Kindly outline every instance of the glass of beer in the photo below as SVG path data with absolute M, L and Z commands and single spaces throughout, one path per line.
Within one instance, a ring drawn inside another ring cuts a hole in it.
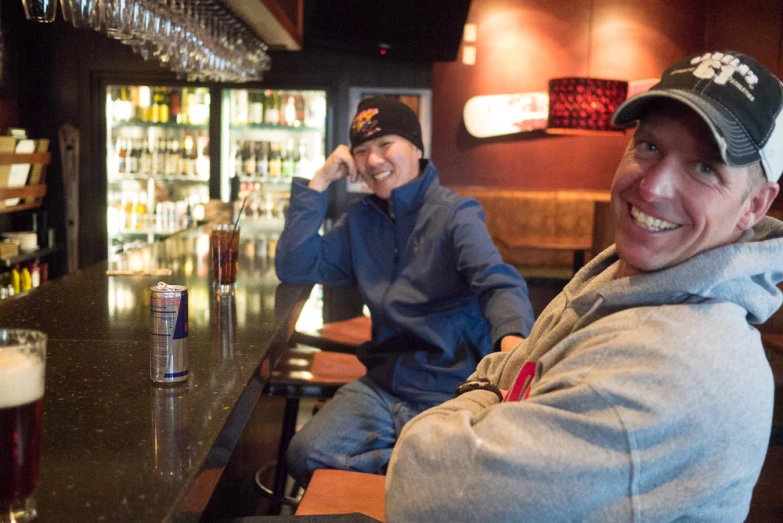
M 0 472 L 0 523 L 33 521 L 36 517 L 35 501 L 33 495 L 37 483 L 41 427 L 42 400 L 44 392 L 44 380 L 47 336 L 40 331 L 15 329 L 0 329 Z
M 238 260 L 240 228 L 231 224 L 214 224 L 211 230 L 211 241 L 212 263 L 213 284 L 219 294 L 234 294 L 238 267 Z

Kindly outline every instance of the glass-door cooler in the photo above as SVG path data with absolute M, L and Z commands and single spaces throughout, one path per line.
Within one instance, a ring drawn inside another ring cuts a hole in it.
M 221 199 L 239 206 L 245 201 L 242 220 L 256 222 L 255 227 L 270 230 L 274 241 L 274 232 L 282 230 L 284 214 L 290 197 L 291 177 L 311 178 L 325 160 L 327 96 L 325 90 L 293 89 L 225 89 L 223 93 L 221 123 Z
M 200 86 L 108 85 L 106 89 L 107 229 L 110 261 L 118 253 L 140 243 L 152 242 L 186 228 L 204 217 L 204 207 L 209 199 L 210 160 L 209 153 L 209 120 L 210 94 L 208 88 Z

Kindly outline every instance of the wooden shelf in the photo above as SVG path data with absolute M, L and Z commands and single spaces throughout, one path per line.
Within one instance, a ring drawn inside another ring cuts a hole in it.
M 315 127 L 299 126 L 287 126 L 268 124 L 230 124 L 230 131 L 261 130 L 301 133 L 308 132 L 312 132 L 325 133 L 324 129 Z
M 0 214 L 32 209 L 40 207 L 42 200 L 46 193 L 46 184 L 40 184 L 38 185 L 32 185 L 10 188 L 0 188 Z M 23 201 L 15 205 L 8 207 L 4 206 L 4 200 L 12 198 L 29 198 L 31 197 L 35 199 L 29 202 Z
M 41 258 L 57 252 L 63 248 L 58 244 L 53 247 L 40 249 L 29 252 L 20 252 L 17 256 L 4 260 L 0 260 L 0 266 L 11 267 L 16 264 L 23 263 L 37 258 Z
M 208 128 L 208 124 L 195 124 L 171 122 L 153 122 L 131 121 L 115 121 L 111 123 L 111 130 L 127 127 L 148 128 L 154 127 L 173 129 L 181 129 L 186 130 L 191 129 L 200 130 L 204 130 Z
M 0 165 L 25 164 L 41 164 L 48 165 L 51 161 L 51 152 L 37 152 L 35 153 L 0 153 Z

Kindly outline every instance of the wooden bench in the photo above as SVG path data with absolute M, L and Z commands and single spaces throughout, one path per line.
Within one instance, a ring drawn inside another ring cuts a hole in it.
M 484 209 L 488 230 L 505 261 L 516 266 L 525 277 L 550 277 L 568 279 L 596 252 L 593 240 L 594 216 L 596 202 L 609 202 L 609 191 L 533 191 L 511 190 L 471 186 L 453 187 L 460 194 L 476 198 Z

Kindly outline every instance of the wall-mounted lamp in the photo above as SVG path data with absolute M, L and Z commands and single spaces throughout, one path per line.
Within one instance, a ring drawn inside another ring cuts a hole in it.
M 463 36 L 463 42 L 475 43 L 477 39 L 477 28 L 476 24 L 472 23 L 467 23 L 464 25 Z
M 463 40 L 464 44 L 462 47 L 462 63 L 466 65 L 475 65 L 476 61 L 476 48 L 475 44 L 477 40 L 477 26 L 473 23 L 465 23 L 463 31 Z
M 614 111 L 626 98 L 628 90 L 628 82 L 624 81 L 577 77 L 555 79 L 549 80 L 549 107 L 547 129 L 547 134 L 586 134 L 614 132 L 621 133 L 623 132 L 611 125 L 611 116 Z

